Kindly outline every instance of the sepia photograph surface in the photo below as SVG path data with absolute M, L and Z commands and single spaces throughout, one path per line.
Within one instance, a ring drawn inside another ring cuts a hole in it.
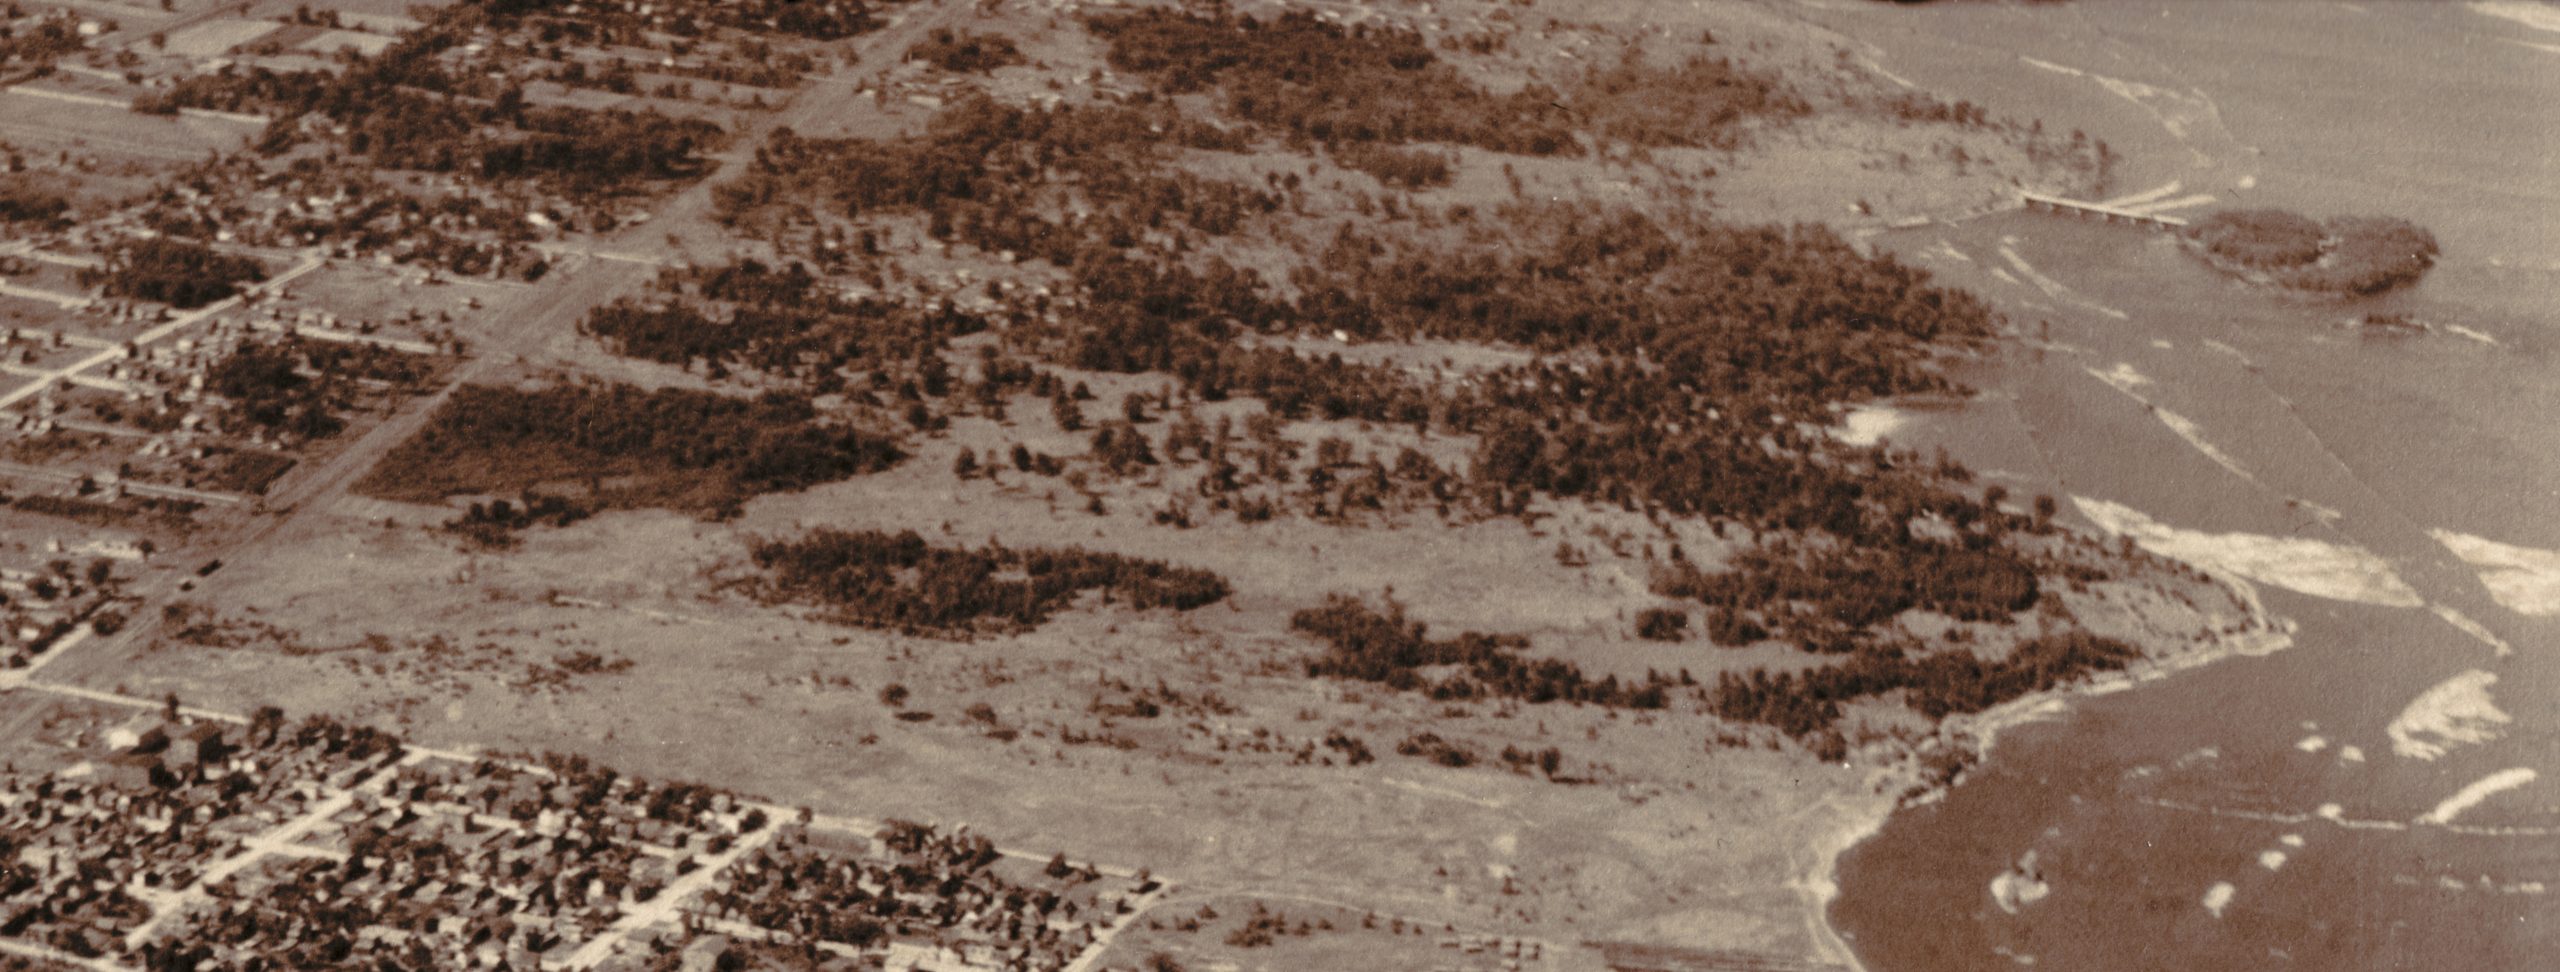
M 1797 972 L 2542 970 L 2559 967 L 2560 517 L 2560 1 L 2490 0 L 0 0 L 0 972 Z

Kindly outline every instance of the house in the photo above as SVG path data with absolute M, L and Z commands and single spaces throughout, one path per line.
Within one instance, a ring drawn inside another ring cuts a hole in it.
M 707 935 L 696 939 L 685 946 L 680 957 L 678 967 L 679 972 L 717 972 L 721 962 L 729 953 L 731 944 L 725 936 Z
M 198 722 L 177 728 L 170 736 L 165 763 L 174 770 L 192 769 L 204 763 L 219 759 L 223 751 L 220 725 L 210 722 Z

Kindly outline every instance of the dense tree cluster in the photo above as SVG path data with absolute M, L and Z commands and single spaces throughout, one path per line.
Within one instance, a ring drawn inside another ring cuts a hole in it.
M 56 10 L 27 22 L 22 8 L 12 3 L 4 12 L 14 24 L 0 29 L 0 66 L 13 74 L 47 71 L 57 59 L 86 50 L 86 41 L 79 31 L 83 19 L 73 10 Z
M 273 431 L 287 432 L 304 439 L 326 438 L 344 429 L 344 421 L 336 414 L 349 403 L 342 378 L 325 371 L 304 375 L 302 359 L 291 344 L 274 344 L 244 343 L 206 372 L 206 388 L 230 401 L 230 413 L 249 424 Z
M 434 502 L 456 495 L 521 492 L 564 484 L 583 487 L 583 500 L 600 509 L 651 506 L 717 511 L 762 493 L 790 491 L 888 468 L 904 457 L 892 438 L 825 422 L 805 397 L 775 393 L 752 399 L 681 389 L 644 390 L 624 384 L 558 384 L 534 390 L 482 385 L 465 385 L 436 410 L 421 433 L 392 450 L 356 487 L 372 495 L 414 502 Z
M 796 537 L 763 539 L 751 544 L 751 558 L 765 573 L 752 589 L 761 600 L 813 604 L 841 623 L 920 634 L 952 636 L 1035 629 L 1086 591 L 1101 590 L 1106 602 L 1124 602 L 1135 609 L 1191 610 L 1224 599 L 1230 591 L 1223 578 L 1204 570 L 1077 548 L 942 547 L 930 544 L 914 532 L 847 531 L 821 527 Z
M 1709 696 L 1712 709 L 1725 718 L 1772 725 L 1792 735 L 1804 736 L 1830 729 L 1845 702 L 1906 690 L 1910 707 L 1932 719 L 1977 712 L 2022 696 L 2068 684 L 2093 673 L 2118 670 L 2141 656 L 2138 648 L 2114 639 L 2076 631 L 2024 639 L 1994 662 L 1966 650 L 1924 652 L 1909 646 L 1879 644 L 1862 648 L 1840 664 L 1794 672 L 1721 675 Z
M 882 24 L 866 0 L 664 0 L 643 4 L 612 4 L 581 0 L 469 0 L 459 6 L 501 22 L 527 20 L 548 42 L 567 37 L 604 42 L 639 37 L 650 31 L 697 39 L 719 28 L 754 33 L 769 31 L 816 41 L 835 41 L 876 29 Z
M 69 226 L 67 215 L 71 208 L 71 200 L 62 193 L 22 182 L 0 187 L 0 223 L 30 224 L 39 229 L 59 229 Z
M 1222 88 L 1227 109 L 1236 117 L 1319 143 L 1440 141 L 1528 155 L 1574 154 L 1581 151 L 1558 93 L 1537 84 L 1511 94 L 1491 94 L 1436 56 L 1422 36 L 1412 30 L 1365 25 L 1347 28 L 1298 10 L 1264 21 L 1226 11 L 1199 12 L 1152 8 L 1138 13 L 1088 17 L 1087 28 L 1109 43 L 1108 59 L 1115 68 L 1147 76 L 1172 93 Z
M 1656 578 L 1655 591 L 1668 596 L 1695 599 L 1711 607 L 1709 637 L 1722 645 L 1746 644 L 1766 636 L 1764 629 L 1794 638 L 1801 648 L 1826 653 L 1849 650 L 1856 634 L 1913 609 L 1928 610 L 1962 621 L 2000 623 L 2036 605 L 2040 590 L 2037 572 L 2025 559 L 1987 546 L 1977 550 L 1931 540 L 1869 546 L 1852 541 L 1846 549 L 1787 549 L 1773 543 L 1741 552 L 1725 570 L 1706 574 L 1684 561 L 1671 565 Z
M 2285 287 L 2329 293 L 2356 295 L 2377 293 L 2415 282 L 2431 268 L 2441 248 L 2430 232 L 2404 220 L 2384 217 L 2337 217 L 2322 223 L 2289 211 L 2266 209 L 2219 210 L 2196 221 L 2184 231 L 2186 238 L 2216 264 L 2261 275 Z
M 526 492 L 514 503 L 502 499 L 485 503 L 473 502 L 464 515 L 444 523 L 442 529 L 477 547 L 488 549 L 505 549 L 516 545 L 519 532 L 539 526 L 565 527 L 590 517 L 594 511 L 581 501 L 567 497 Z
M 1025 59 L 1014 40 L 1006 36 L 965 30 L 955 31 L 948 28 L 936 28 L 928 37 L 909 48 L 903 57 L 909 61 L 922 61 L 951 72 L 981 73 L 1023 63 Z
M 848 300 L 797 262 L 778 269 L 749 259 L 724 265 L 669 273 L 659 284 L 679 296 L 659 302 L 623 300 L 592 310 L 579 327 L 619 354 L 671 364 L 705 363 L 715 375 L 733 367 L 750 367 L 774 374 L 806 376 L 831 386 L 823 377 L 842 370 L 938 372 L 936 355 L 950 339 L 986 329 L 985 319 L 944 304 L 932 307 L 881 299 Z
M 109 253 L 103 268 L 81 271 L 79 278 L 84 285 L 101 286 L 107 295 L 160 302 L 181 308 L 193 308 L 223 300 L 238 292 L 240 285 L 263 279 L 267 270 L 253 258 L 227 254 L 206 245 L 186 241 L 157 238 L 124 243 Z
M 1774 76 L 1746 69 L 1725 58 L 1694 56 L 1668 68 L 1648 64 L 1639 48 L 1629 48 L 1617 65 L 1589 72 L 1570 93 L 1575 111 L 1594 132 L 1614 140 L 1645 147 L 1732 147 L 1737 143 L 1740 122 L 1755 117 L 1790 118 L 1810 113 L 1810 104 L 1787 90 Z
M 1326 642 L 1328 652 L 1306 664 L 1309 676 L 1376 682 L 1397 690 L 1423 692 L 1436 699 L 1507 698 L 1539 703 L 1560 701 L 1642 709 L 1663 708 L 1673 679 L 1655 673 L 1640 684 L 1621 684 L 1614 675 L 1591 680 L 1570 660 L 1524 658 L 1525 638 L 1468 632 L 1449 640 L 1431 640 L 1424 624 L 1406 619 L 1397 604 L 1382 614 L 1359 599 L 1335 595 L 1323 607 L 1301 610 L 1292 616 L 1292 628 Z M 1455 673 L 1433 680 L 1423 670 L 1454 666 Z
M 134 101 L 136 111 L 166 114 L 189 108 L 265 114 L 272 120 L 258 147 L 273 155 L 314 134 L 329 138 L 347 151 L 393 168 L 466 174 L 499 181 L 541 177 L 577 194 L 608 194 L 625 191 L 633 181 L 688 178 L 700 174 L 700 155 L 716 146 L 724 132 L 706 120 L 673 117 L 654 111 L 529 106 L 520 86 L 448 66 L 443 55 L 472 36 L 467 7 L 456 7 L 378 54 L 357 60 L 342 70 L 281 71 L 233 66 L 192 76 Z

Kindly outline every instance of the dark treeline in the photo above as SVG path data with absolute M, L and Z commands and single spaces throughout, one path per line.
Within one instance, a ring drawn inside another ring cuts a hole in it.
M 2431 268 L 2440 251 L 2438 241 L 2426 230 L 2404 220 L 2384 217 L 2335 217 L 2323 223 L 2289 211 L 2269 209 L 2220 210 L 2196 221 L 2183 232 L 2215 262 L 2259 273 L 2286 287 L 2330 293 L 2357 295 L 2377 293 L 2415 282 Z
M 68 215 L 72 207 L 70 198 L 62 193 L 23 183 L 0 186 L 0 223 L 31 224 L 36 228 L 50 230 L 66 228 L 71 224 Z
M 1241 150 L 1249 144 L 1236 134 L 1182 115 L 1170 106 L 1066 106 L 1044 111 L 1008 106 L 978 95 L 939 112 L 922 133 L 893 139 L 806 138 L 782 129 L 760 149 L 747 177 L 717 188 L 720 215 L 734 226 L 770 221 L 806 222 L 809 208 L 855 219 L 881 213 L 922 213 L 935 237 L 1071 266 L 1094 253 L 1120 251 L 1176 225 L 1214 236 L 1232 232 L 1249 218 L 1278 211 L 1282 199 L 1272 191 L 1168 169 L 1162 163 L 1173 148 Z M 1098 211 L 1066 221 L 1053 215 L 1062 192 L 1069 192 Z
M 516 503 L 505 500 L 471 503 L 465 514 L 443 524 L 442 529 L 477 547 L 488 549 L 507 549 L 516 545 L 520 532 L 539 526 L 565 527 L 590 517 L 595 512 L 581 501 L 557 495 L 545 495 L 525 492 Z
M 102 287 L 107 295 L 161 302 L 181 308 L 193 308 L 223 300 L 237 293 L 241 284 L 257 281 L 267 275 L 264 267 L 252 258 L 227 254 L 201 244 L 178 240 L 155 238 L 122 244 L 108 254 L 104 268 L 80 271 L 79 278 L 83 285 Z
M 312 369 L 313 374 L 304 374 L 305 363 L 297 345 L 280 342 L 273 344 L 244 343 L 207 372 L 206 388 L 230 402 L 229 413 L 242 422 L 272 431 L 286 432 L 305 439 L 321 439 L 337 434 L 345 425 L 338 413 L 349 405 L 349 392 L 342 377 L 324 369 Z
M 191 108 L 266 114 L 273 118 L 257 147 L 272 155 L 335 125 L 345 134 L 325 134 L 344 150 L 393 168 L 467 174 L 495 180 L 543 177 L 576 194 L 613 194 L 635 180 L 686 178 L 700 174 L 700 155 L 716 146 L 724 132 L 707 120 L 672 118 L 659 112 L 531 106 L 520 87 L 446 66 L 444 54 L 465 42 L 482 23 L 479 5 L 454 6 L 373 57 L 357 59 L 342 70 L 277 71 L 231 67 L 185 78 L 170 88 L 135 100 L 136 111 L 165 114 Z M 306 117 L 325 119 L 328 125 L 305 125 Z
M 1986 661 L 1965 649 L 1924 653 L 1892 645 L 1869 645 L 1838 665 L 1776 675 L 1760 669 L 1747 676 L 1723 673 L 1710 694 L 1711 708 L 1725 718 L 1771 725 L 1792 735 L 1805 736 L 1830 730 L 1839 717 L 1841 703 L 1907 689 L 1909 706 L 1931 719 L 1982 711 L 2003 702 L 2077 681 L 2091 673 L 2118 670 L 2139 657 L 2139 650 L 2123 642 L 2079 631 L 2025 639 L 1999 661 Z
M 931 545 L 914 532 L 850 531 L 819 527 L 797 537 L 761 539 L 751 545 L 751 558 L 765 573 L 750 589 L 763 601 L 812 604 L 840 623 L 920 634 L 951 636 L 1034 629 L 1088 590 L 1102 590 L 1105 603 L 1121 602 L 1140 610 L 1159 608 L 1187 611 L 1224 599 L 1230 591 L 1224 579 L 1208 571 L 1077 548 L 946 547 Z
M 931 372 L 938 367 L 932 359 L 953 338 L 985 330 L 986 320 L 945 305 L 929 308 L 883 299 L 846 300 L 798 263 L 777 269 L 750 259 L 729 264 L 667 274 L 659 286 L 680 296 L 655 303 L 625 299 L 591 311 L 579 327 L 619 354 L 683 366 L 702 360 L 716 376 L 731 367 L 750 367 L 771 373 L 810 378 L 820 390 L 832 389 L 840 372 Z
M 1376 682 L 1397 690 L 1421 692 L 1440 700 L 1505 698 L 1537 703 L 1561 701 L 1640 709 L 1662 709 L 1674 680 L 1656 673 L 1641 684 L 1621 684 L 1614 675 L 1593 681 L 1569 660 L 1524 658 L 1525 638 L 1468 632 L 1448 640 L 1430 640 L 1425 625 L 1406 619 L 1396 604 L 1382 614 L 1359 599 L 1335 595 L 1321 608 L 1303 609 L 1292 616 L 1292 628 L 1325 641 L 1329 650 L 1306 665 L 1309 676 Z M 1453 667 L 1457 672 L 1434 680 L 1423 669 Z
M 1580 150 L 1559 93 L 1538 84 L 1508 95 L 1491 94 L 1440 60 L 1417 32 L 1364 25 L 1346 28 L 1296 10 L 1265 21 L 1228 12 L 1179 12 L 1158 8 L 1132 14 L 1089 17 L 1087 28 L 1110 44 L 1108 59 L 1115 68 L 1149 77 L 1173 94 L 1223 88 L 1227 110 L 1236 117 L 1319 143 L 1440 141 L 1528 155 L 1577 154 Z
M 1695 56 L 1667 69 L 1646 63 L 1640 50 L 1631 47 L 1615 66 L 1591 71 L 1570 91 L 1574 110 L 1594 132 L 1615 140 L 1646 147 L 1735 147 L 1740 123 L 1754 117 L 1788 118 L 1811 113 L 1810 104 L 1786 89 L 1774 76 L 1744 68 L 1727 59 Z
M 584 487 L 583 500 L 598 508 L 654 506 L 719 511 L 762 493 L 796 490 L 887 468 L 904 457 L 892 438 L 822 422 L 807 398 L 777 393 L 750 399 L 682 389 L 643 390 L 629 385 L 560 384 L 534 390 L 478 385 L 463 386 L 431 416 L 426 429 L 393 450 L 357 487 L 372 495 L 414 502 L 434 502 L 456 495 L 521 492 L 564 485 Z
M 684 37 L 702 37 L 719 28 L 754 33 L 775 32 L 811 40 L 834 41 L 877 29 L 881 24 L 867 0 L 664 0 L 642 5 L 599 4 L 588 0 L 468 0 L 458 5 L 503 23 L 527 19 L 546 43 L 569 39 L 594 43 L 628 43 L 647 32 L 662 32 Z
M 946 71 L 980 73 L 1024 63 L 1026 59 L 1011 38 L 1000 35 L 938 27 L 904 54 L 904 60 L 928 62 Z

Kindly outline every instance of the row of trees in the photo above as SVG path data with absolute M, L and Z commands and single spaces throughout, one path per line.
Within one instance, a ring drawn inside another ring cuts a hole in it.
M 1591 680 L 1572 662 L 1560 659 L 1528 659 L 1519 654 L 1528 647 L 1526 638 L 1469 632 L 1447 640 L 1430 640 L 1426 625 L 1406 619 L 1400 606 L 1390 602 L 1384 613 L 1355 598 L 1335 594 L 1321 607 L 1301 610 L 1291 617 L 1292 628 L 1326 642 L 1327 652 L 1306 664 L 1309 676 L 1376 682 L 1397 690 L 1423 692 L 1436 699 L 1506 698 L 1538 703 L 1561 701 L 1640 709 L 1664 708 L 1672 678 L 1652 673 L 1640 684 L 1621 684 L 1614 675 Z M 1423 670 L 1448 667 L 1457 671 L 1434 681 Z
M 1228 583 L 1210 571 L 1077 548 L 946 547 L 929 544 L 918 533 L 818 528 L 796 537 L 759 539 L 750 545 L 751 560 L 765 573 L 750 589 L 766 602 L 818 605 L 834 620 L 859 626 L 945 636 L 1034 629 L 1086 591 L 1100 590 L 1106 602 L 1123 602 L 1136 609 L 1192 610 L 1226 598 Z
M 2024 639 L 1995 661 L 1964 650 L 1925 652 L 1914 646 L 1880 644 L 1863 647 L 1842 664 L 1775 674 L 1759 669 L 1747 675 L 1722 673 L 1709 696 L 1711 709 L 1724 718 L 1770 725 L 1795 736 L 1808 736 L 1833 728 L 1844 702 L 1905 691 L 1909 706 L 1931 719 L 1980 711 L 2023 696 L 2069 684 L 2095 673 L 2118 670 L 2140 657 L 2139 649 L 2118 640 L 2076 631 Z
M 1536 84 L 1505 96 L 1490 93 L 1438 58 L 1419 33 L 1406 29 L 1365 25 L 1346 28 L 1300 10 L 1263 20 L 1222 10 L 1203 12 L 1152 8 L 1134 14 L 1089 16 L 1087 29 L 1109 43 L 1108 60 L 1115 68 L 1151 78 L 1173 94 L 1222 88 L 1227 110 L 1236 117 L 1318 143 L 1439 141 L 1528 155 L 1578 154 L 1581 148 L 1557 91 Z

